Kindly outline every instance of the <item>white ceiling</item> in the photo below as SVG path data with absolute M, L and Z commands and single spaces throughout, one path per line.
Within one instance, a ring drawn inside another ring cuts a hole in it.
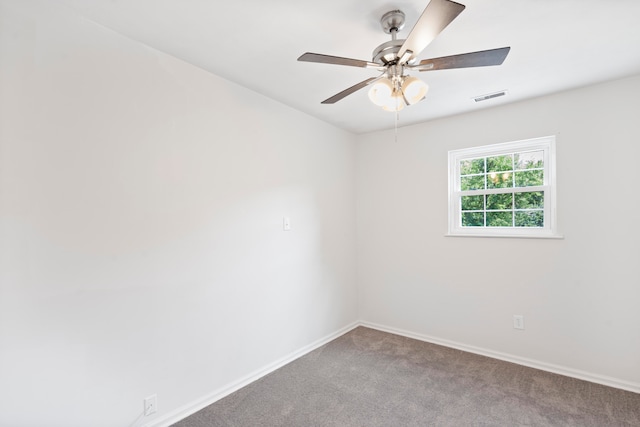
M 394 116 L 369 102 L 366 88 L 333 105 L 320 105 L 321 101 L 369 77 L 378 76 L 376 70 L 295 61 L 303 52 L 312 52 L 368 60 L 375 46 L 391 39 L 380 29 L 379 18 L 387 10 L 402 9 L 408 21 L 398 38 L 405 38 L 429 0 L 322 0 L 314 2 L 303 0 L 57 0 L 85 17 L 126 36 L 349 131 L 361 133 L 394 127 Z M 640 0 L 458 0 L 467 7 L 420 55 L 419 59 L 511 46 L 511 51 L 502 66 L 425 72 L 417 75 L 431 86 L 425 100 L 400 112 L 400 126 L 477 109 L 484 108 L 629 75 L 640 73 Z M 476 104 L 472 97 L 507 89 L 508 95 Z

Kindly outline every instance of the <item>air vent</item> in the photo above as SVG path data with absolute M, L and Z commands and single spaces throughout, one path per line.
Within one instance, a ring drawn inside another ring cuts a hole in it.
M 506 95 L 506 91 L 499 91 L 501 92 L 497 92 L 489 94 L 483 95 L 473 98 L 475 102 L 479 102 L 499 97 Z

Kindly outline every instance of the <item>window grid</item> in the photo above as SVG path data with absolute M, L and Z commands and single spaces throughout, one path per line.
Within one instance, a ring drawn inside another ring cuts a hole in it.
M 541 171 L 544 180 L 544 166 L 536 167 L 519 167 L 515 160 L 520 156 L 532 153 L 538 153 L 540 150 L 528 150 L 530 151 L 513 152 L 496 156 L 486 156 L 467 159 L 461 159 L 458 163 L 459 168 L 464 162 L 472 162 L 482 160 L 483 167 L 481 172 L 465 174 L 460 174 L 460 179 L 457 183 L 458 189 L 460 191 L 463 179 L 483 176 L 483 189 L 474 189 L 478 192 L 483 195 L 483 209 L 465 209 L 461 206 L 460 220 L 459 227 L 494 227 L 495 225 L 487 224 L 487 214 L 498 213 L 510 214 L 510 220 L 508 225 L 504 224 L 498 227 L 523 227 L 523 223 L 517 221 L 518 213 L 526 213 L 543 212 L 542 208 L 518 208 L 516 205 L 515 188 L 525 189 L 521 192 L 531 192 L 529 186 L 519 186 L 516 177 L 518 172 L 525 171 L 529 172 L 536 171 Z M 496 194 L 511 194 L 510 209 L 491 209 L 488 205 L 486 190 L 496 190 Z M 499 167 L 494 170 L 489 171 L 487 166 L 489 158 L 501 158 L 509 157 L 510 161 L 509 167 Z M 465 214 L 482 214 L 483 224 L 464 224 L 464 220 Z M 500 180 L 499 175 L 502 175 L 502 180 L 505 184 L 507 179 L 511 181 L 506 186 L 497 188 L 489 188 L 490 184 L 489 179 L 495 184 Z M 469 191 L 475 191 L 473 190 L 465 190 L 460 192 L 460 198 L 467 196 Z M 544 218 L 542 224 L 532 225 L 535 227 L 542 227 L 544 222 Z

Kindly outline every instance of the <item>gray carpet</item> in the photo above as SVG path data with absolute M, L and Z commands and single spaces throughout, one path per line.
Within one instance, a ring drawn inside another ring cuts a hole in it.
M 366 328 L 359 327 L 177 423 L 175 427 L 250 426 L 577 426 L 583 427 L 626 426 L 640 426 L 640 394 L 620 390 L 460 351 Z

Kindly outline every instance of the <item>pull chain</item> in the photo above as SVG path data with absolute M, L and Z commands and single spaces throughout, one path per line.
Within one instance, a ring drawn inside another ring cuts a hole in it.
M 400 101 L 399 98 L 400 97 L 396 98 L 396 104 L 395 119 L 394 134 L 395 142 L 397 145 L 398 139 L 398 131 L 399 111 L 399 105 Z
M 395 113 L 395 143 L 399 142 L 398 141 L 398 137 L 397 133 L 398 127 L 399 113 L 397 110 Z

